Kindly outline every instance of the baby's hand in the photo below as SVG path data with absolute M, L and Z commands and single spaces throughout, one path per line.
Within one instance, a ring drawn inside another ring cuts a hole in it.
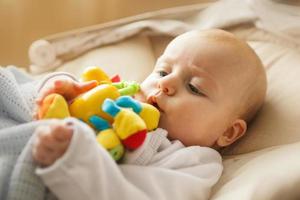
M 78 82 L 68 77 L 64 77 L 64 78 L 50 80 L 46 82 L 46 83 L 41 89 L 36 100 L 36 108 L 34 113 L 33 116 L 34 119 L 37 119 L 37 111 L 40 107 L 45 97 L 50 94 L 55 93 L 62 95 L 67 101 L 71 100 L 81 94 L 97 86 L 97 81 L 82 82 Z
M 33 158 L 37 163 L 44 167 L 46 167 L 51 165 L 64 154 L 68 147 L 70 143 L 73 134 L 73 130 L 71 124 L 65 123 L 59 122 L 61 121 L 57 121 L 50 125 L 38 127 L 35 131 L 36 137 L 32 150 Z
M 49 80 L 40 91 L 40 92 L 36 101 L 37 103 L 41 103 L 44 98 L 48 95 L 53 93 L 57 93 L 65 97 L 67 99 L 65 100 L 70 100 L 74 98 L 80 94 L 89 90 L 97 86 L 97 81 L 82 82 L 78 82 L 70 78 L 66 77 L 64 78 L 52 80 Z

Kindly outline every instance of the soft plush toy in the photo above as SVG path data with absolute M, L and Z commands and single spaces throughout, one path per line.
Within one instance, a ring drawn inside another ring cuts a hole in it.
M 155 107 L 149 104 L 143 103 L 136 100 L 131 97 L 133 95 L 139 90 L 139 85 L 134 82 L 119 81 L 119 77 L 117 76 L 111 79 L 98 67 L 88 67 L 83 73 L 81 77 L 81 81 L 97 80 L 98 86 L 76 97 L 69 105 L 61 95 L 53 93 L 47 96 L 43 101 L 38 113 L 39 119 L 54 118 L 65 118 L 71 116 L 75 117 L 85 122 L 97 131 L 97 141 L 105 148 L 106 148 L 115 160 L 119 160 L 123 156 L 125 148 L 131 150 L 138 148 L 144 141 L 147 132 L 157 128 L 160 113 Z

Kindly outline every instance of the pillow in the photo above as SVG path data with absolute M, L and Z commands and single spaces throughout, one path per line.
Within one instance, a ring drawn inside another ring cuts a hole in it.
M 267 95 L 265 103 L 255 119 L 250 125 L 246 135 L 230 147 L 224 150 L 224 154 L 230 155 L 246 153 L 257 150 L 276 145 L 287 144 L 300 141 L 300 91 L 300 83 L 299 79 L 300 71 L 300 55 L 298 50 L 283 44 L 277 43 L 258 41 L 253 41 L 249 43 L 255 50 L 262 60 L 265 66 L 267 73 L 268 84 Z
M 270 200 L 293 200 L 300 199 L 300 194 L 299 190 L 300 184 L 300 161 L 299 157 L 300 147 L 300 142 L 292 144 L 279 146 L 275 147 L 267 148 L 263 150 L 240 155 L 229 156 L 225 156 L 223 161 L 224 167 L 223 175 L 213 189 L 213 194 L 211 200 Z
M 60 66 L 56 71 L 66 71 L 71 73 L 78 77 L 87 66 L 95 65 L 100 67 L 104 70 L 111 76 L 119 74 L 122 79 L 127 80 L 134 80 L 140 82 L 151 72 L 155 63 L 155 59 L 152 52 L 152 48 L 148 38 L 145 36 L 137 36 L 120 42 L 105 46 L 92 50 L 87 53 Z
M 171 41 L 174 37 L 163 35 L 155 35 L 153 36 L 149 36 L 149 39 L 152 45 L 153 53 L 153 54 L 156 59 L 160 57 L 163 53 L 166 47 Z

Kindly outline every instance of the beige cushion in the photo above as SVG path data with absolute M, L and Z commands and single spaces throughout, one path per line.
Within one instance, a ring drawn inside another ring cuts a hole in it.
M 288 145 L 287 145 L 270 148 L 246 154 L 224 157 L 224 169 L 222 177 L 214 188 L 211 200 L 288 200 L 295 200 L 300 199 L 300 194 L 299 190 L 300 184 L 300 160 L 299 156 L 300 148 L 300 142 Z
M 148 38 L 145 36 L 137 36 L 121 42 L 101 47 L 93 50 L 83 55 L 64 64 L 57 69 L 57 71 L 66 71 L 71 73 L 78 77 L 87 66 L 100 66 L 104 70 L 111 76 L 118 74 L 125 80 L 134 80 L 140 82 L 151 72 L 155 63 L 155 60 L 152 52 L 152 48 Z

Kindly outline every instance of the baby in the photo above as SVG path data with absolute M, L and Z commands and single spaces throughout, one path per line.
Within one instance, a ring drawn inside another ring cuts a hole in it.
M 158 60 L 153 71 L 141 84 L 141 91 L 134 97 L 139 100 L 156 106 L 160 111 L 161 115 L 158 129 L 152 133 L 148 135 L 144 145 L 135 152 L 127 153 L 123 164 L 120 164 L 120 169 L 116 169 L 115 165 L 101 148 L 93 149 L 94 139 L 87 139 L 87 145 L 82 144 L 87 136 L 83 133 L 80 139 L 75 139 L 80 132 L 89 131 L 83 124 L 75 120 L 56 121 L 45 127 L 36 128 L 37 139 L 33 147 L 33 157 L 42 167 L 36 171 L 53 192 L 61 199 L 83 199 L 88 196 L 97 199 L 131 198 L 138 199 L 208 199 L 210 189 L 219 179 L 222 170 L 221 159 L 217 150 L 232 144 L 246 133 L 248 124 L 263 104 L 266 92 L 266 75 L 260 60 L 252 49 L 244 42 L 238 39 L 230 33 L 220 30 L 208 30 L 204 31 L 190 31 L 175 38 L 167 47 L 162 55 Z M 46 95 L 53 92 L 60 93 L 68 99 L 72 99 L 81 93 L 95 86 L 95 82 L 80 83 L 69 77 L 61 77 L 47 81 L 41 89 L 38 105 Z M 82 185 L 77 187 L 71 181 L 77 179 L 74 168 L 82 166 L 78 172 L 83 174 L 76 184 Z M 78 141 L 78 146 L 83 145 L 82 150 L 85 155 L 71 146 Z M 57 173 L 64 169 L 61 165 L 70 166 L 70 172 Z M 150 151 L 148 146 L 155 146 L 155 140 L 158 144 L 155 150 Z M 81 157 L 92 157 L 89 164 L 83 164 L 88 159 Z M 72 190 L 71 194 L 65 193 L 66 188 Z M 151 157 L 144 156 L 151 151 Z M 142 177 L 149 177 L 145 181 Z M 78 154 L 75 159 L 75 150 Z

